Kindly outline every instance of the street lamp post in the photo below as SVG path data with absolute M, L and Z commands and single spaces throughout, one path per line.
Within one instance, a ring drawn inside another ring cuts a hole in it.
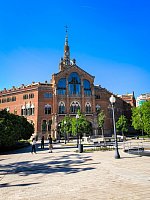
M 100 105 L 97 104 L 96 107 L 97 119 L 98 121 L 98 116 L 100 112 Z M 95 133 L 95 136 L 97 134 L 98 136 L 99 132 L 99 125 L 97 125 L 97 130 L 94 131 L 98 133 Z
M 66 143 L 66 123 L 68 122 L 64 121 L 65 130 L 64 128 L 65 132 L 64 135 L 65 141 L 65 145 Z
M 79 116 L 80 115 L 76 114 L 76 128 L 77 140 L 77 148 L 79 144 L 78 131 L 78 122 Z
M 79 132 L 79 139 L 77 135 L 77 147 L 78 147 L 78 151 L 79 151 L 79 153 L 82 153 L 83 152 L 83 144 L 81 144 L 81 136 Z M 76 124 L 77 126 L 76 126 L 76 131 L 78 127 L 78 119 L 79 119 L 79 115 L 78 114 L 76 115 L 76 121 L 77 123 Z M 78 132 L 78 131 L 77 131 Z M 78 135 L 78 134 L 77 134 Z
M 60 144 L 61 134 L 60 135 L 61 128 L 61 124 L 58 124 L 59 130 L 59 135 L 58 136 L 59 138 L 58 139 Z
M 116 134 L 116 130 L 115 120 L 114 109 L 114 105 L 116 101 L 116 99 L 112 94 L 110 98 L 110 100 L 109 98 L 112 107 L 113 121 L 114 132 L 115 144 L 115 159 L 119 159 L 120 157 L 118 149 L 117 132 Z

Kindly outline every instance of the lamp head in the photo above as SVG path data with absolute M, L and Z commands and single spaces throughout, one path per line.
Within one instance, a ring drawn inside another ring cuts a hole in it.
M 112 95 L 111 96 L 109 99 L 110 103 L 113 104 L 116 102 L 116 98 Z
M 96 107 L 96 111 L 99 111 L 100 109 L 100 105 L 97 104 Z

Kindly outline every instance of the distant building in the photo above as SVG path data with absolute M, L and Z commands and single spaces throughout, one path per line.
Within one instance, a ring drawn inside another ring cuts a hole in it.
M 22 116 L 26 117 L 30 123 L 34 124 L 35 132 L 38 136 L 45 135 L 51 133 L 53 137 L 57 137 L 57 135 L 59 124 L 66 114 L 71 117 L 76 117 L 76 115 L 79 108 L 90 123 L 92 127 L 93 132 L 88 134 L 93 135 L 101 134 L 98 128 L 97 117 L 99 111 L 103 110 L 106 116 L 104 126 L 104 134 L 107 135 L 112 133 L 113 131 L 112 114 L 109 99 L 112 94 L 106 89 L 101 87 L 100 85 L 96 86 L 94 84 L 94 79 L 95 77 L 85 71 L 77 65 L 75 59 L 70 60 L 70 51 L 68 43 L 68 35 L 66 34 L 64 49 L 64 55 L 60 62 L 59 67 L 59 72 L 52 75 L 52 81 L 43 83 L 38 82 L 38 83 L 33 82 L 26 86 L 23 84 L 19 87 L 14 86 L 8 90 L 6 88 L 0 92 L 0 109 L 6 108 L 10 112 Z M 116 97 L 115 111 L 115 115 L 116 121 L 122 113 L 123 114 L 130 118 L 131 114 L 131 107 L 134 105 L 133 96 L 129 102 L 125 97 Z
M 136 101 L 136 105 L 137 107 L 140 106 L 145 102 L 150 100 L 150 93 L 144 93 L 146 94 L 142 94 L 138 97 L 137 97 Z
M 121 95 L 116 95 L 121 98 L 126 102 L 128 103 L 133 107 L 137 106 L 136 105 L 136 100 L 134 94 L 134 92 L 130 94 L 129 93 Z

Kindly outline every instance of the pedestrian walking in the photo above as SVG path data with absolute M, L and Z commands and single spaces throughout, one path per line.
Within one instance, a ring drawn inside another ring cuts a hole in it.
M 34 137 L 32 140 L 32 149 L 31 153 L 34 153 L 32 152 L 36 153 L 36 141 Z
M 52 139 L 51 135 L 48 136 L 49 146 L 49 153 L 52 153 L 53 146 L 52 143 Z
M 41 149 L 44 149 L 44 136 L 42 136 L 41 141 Z

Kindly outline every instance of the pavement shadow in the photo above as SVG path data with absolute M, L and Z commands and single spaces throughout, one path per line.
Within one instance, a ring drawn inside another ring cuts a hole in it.
M 35 183 L 31 182 L 33 183 L 28 183 L 24 184 L 26 183 L 18 184 L 10 184 L 8 183 L 0 184 L 0 188 L 7 187 L 21 186 L 28 186 L 38 184 L 40 183 Z
M 56 157 L 48 157 L 52 160 L 48 161 L 45 158 L 45 162 L 41 162 L 43 161 L 41 159 L 32 161 L 14 162 L 9 164 L 5 164 L 0 166 L 0 175 L 13 174 L 18 174 L 21 176 L 27 176 L 33 174 L 47 174 L 58 173 L 69 174 L 76 173 L 89 170 L 93 170 L 95 169 L 94 167 L 90 167 L 92 163 L 91 164 L 92 158 L 91 160 L 90 156 L 86 156 L 74 154 L 68 154 L 68 155 Z M 95 163 L 94 163 L 92 164 L 97 164 Z M 90 160 L 90 164 L 89 162 Z

